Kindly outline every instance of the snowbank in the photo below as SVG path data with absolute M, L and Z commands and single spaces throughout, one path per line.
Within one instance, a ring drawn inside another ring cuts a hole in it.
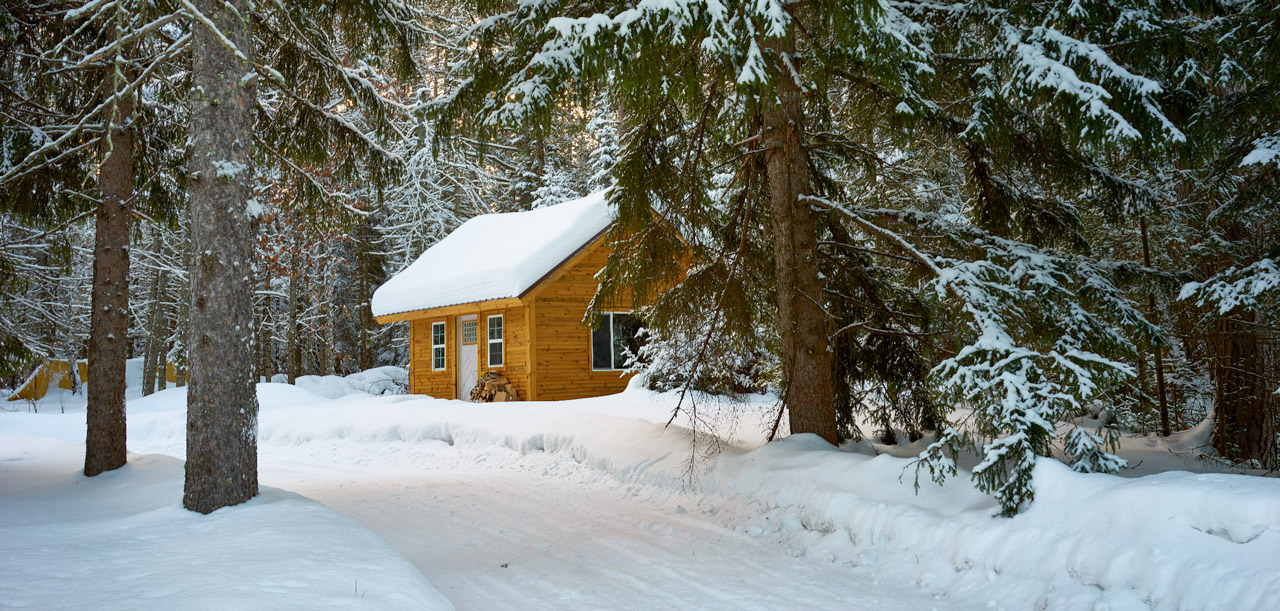
M 167 456 L 133 455 L 126 467 L 88 479 L 79 472 L 82 445 L 35 437 L 2 436 L 0 449 L 0 540 L 4 540 L 5 569 L 0 575 L 0 600 L 6 606 L 42 609 L 335 609 L 452 609 L 452 605 L 412 566 L 363 525 L 296 494 L 266 487 L 250 502 L 203 516 L 182 509 L 183 463 Z
M 998 507 L 963 481 L 952 480 L 945 488 L 922 482 L 919 496 L 911 494 L 913 468 L 909 460 L 882 455 L 874 458 L 840 452 L 815 437 L 801 435 L 720 462 L 705 485 L 722 494 L 761 502 L 768 510 L 750 526 L 800 551 L 859 566 L 888 562 L 916 568 L 919 587 L 945 592 L 999 585 L 1012 608 L 1065 609 L 1266 609 L 1280 594 L 1280 578 L 1272 564 L 1280 555 L 1280 480 L 1235 475 L 1168 473 L 1138 478 L 1077 474 L 1057 461 L 1041 459 L 1035 470 L 1036 501 L 1030 510 L 1012 519 L 993 518 Z
M 384 366 L 345 376 L 328 375 L 324 376 L 311 375 L 298 377 L 294 382 L 297 387 L 326 398 L 334 399 L 357 394 L 386 395 L 403 394 L 408 387 L 408 371 L 402 367 Z
M 332 400 L 278 397 L 288 390 L 261 384 L 260 462 L 302 462 L 386 471 L 419 469 L 440 460 L 440 448 L 489 460 L 506 455 L 515 469 L 525 455 L 554 452 L 653 494 L 686 495 L 690 507 L 797 556 L 841 564 L 870 575 L 912 573 L 915 585 L 939 598 L 988 599 L 996 609 L 1261 609 L 1280 598 L 1280 575 L 1274 571 L 1274 558 L 1280 558 L 1280 480 L 1247 476 L 1174 472 L 1135 478 L 1076 474 L 1055 461 L 1041 461 L 1036 470 L 1037 503 L 1015 519 L 996 518 L 997 504 L 973 488 L 964 472 L 941 487 L 926 481 L 915 494 L 911 459 L 846 452 L 804 434 L 762 446 L 756 440 L 726 446 L 707 471 L 690 480 L 687 471 L 690 449 L 686 430 L 661 427 L 670 407 L 665 398 L 636 388 L 612 397 L 557 403 L 473 404 L 411 396 L 373 397 L 361 393 Z M 132 450 L 183 456 L 185 419 L 176 391 L 168 391 L 173 408 L 166 410 L 130 402 L 129 441 Z M 83 439 L 83 415 L 48 416 L 18 413 L 0 417 L 0 431 Z
M 923 481 L 918 495 L 912 489 L 914 470 L 909 459 L 844 452 L 812 436 L 800 435 L 757 448 L 730 446 L 691 484 L 685 469 L 690 452 L 685 431 L 655 423 L 667 410 L 656 395 L 635 389 L 619 396 L 574 402 L 479 405 L 417 397 L 373 397 L 357 395 L 297 408 L 279 407 L 264 399 L 259 438 L 264 459 L 287 455 L 290 460 L 333 461 L 379 469 L 413 469 L 434 457 L 442 441 L 463 451 L 500 445 L 518 454 L 563 452 L 584 466 L 609 473 L 621 482 L 692 494 L 704 510 L 719 512 L 728 525 L 785 547 L 790 553 L 873 571 L 915 571 L 917 586 L 944 596 L 949 592 L 978 593 L 1011 608 L 1255 609 L 1280 596 L 1280 577 L 1271 566 L 1280 555 L 1280 481 L 1249 476 L 1172 473 L 1136 478 L 1076 474 L 1055 461 L 1042 461 L 1036 472 L 1037 501 L 1032 509 L 1013 519 L 992 517 L 999 509 L 989 497 L 973 489 L 965 472 L 942 487 Z M 182 413 L 134 413 L 130 411 L 130 447 L 181 456 Z

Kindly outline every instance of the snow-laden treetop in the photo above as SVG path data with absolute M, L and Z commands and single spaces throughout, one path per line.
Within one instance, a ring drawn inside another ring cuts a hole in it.
M 406 312 L 495 299 L 518 297 L 611 225 L 616 215 L 603 190 L 582 198 L 556 205 L 524 212 L 481 215 L 471 219 L 423 253 L 417 260 L 382 285 L 373 295 L 371 306 L 374 317 Z

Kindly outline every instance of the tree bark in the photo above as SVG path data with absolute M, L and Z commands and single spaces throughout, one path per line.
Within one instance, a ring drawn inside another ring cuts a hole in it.
M 1256 313 L 1236 311 L 1221 316 L 1217 331 L 1209 340 L 1215 385 L 1215 427 L 1212 444 L 1219 455 L 1233 462 L 1249 463 L 1264 470 L 1278 468 L 1275 387 L 1267 372 L 1274 371 L 1275 362 L 1270 349 L 1257 333 Z
M 163 269 L 157 269 L 152 291 L 152 302 L 149 314 L 148 327 L 148 342 L 144 361 L 143 396 L 153 393 L 157 385 L 157 374 L 158 364 L 163 360 L 161 354 L 165 349 L 165 338 L 161 336 L 165 329 L 163 323 L 166 313 L 162 304 L 167 285 L 167 272 Z M 160 240 L 157 231 L 156 246 L 160 246 Z M 159 372 L 160 379 L 164 379 L 164 372 Z M 160 253 L 160 248 L 156 247 L 155 252 Z
M 369 343 L 370 339 L 369 335 L 370 321 L 371 316 L 367 256 L 362 252 L 359 259 L 360 263 L 358 277 L 358 308 L 357 312 L 358 336 L 358 368 L 362 371 L 372 368 L 372 355 Z M 362 241 L 360 247 L 364 251 L 365 245 Z
M 88 350 L 88 380 L 86 448 L 84 471 L 87 477 L 118 468 L 126 464 L 125 376 L 128 336 L 128 286 L 130 226 L 128 208 L 133 191 L 133 168 L 134 144 L 131 123 L 134 106 L 133 96 L 125 96 L 107 110 L 103 118 L 108 130 L 101 144 L 102 161 L 98 169 L 98 182 L 101 200 L 96 211 L 93 282 L 91 296 L 90 334 Z M 104 80 L 104 96 L 116 95 L 127 84 L 113 73 Z M 69 364 L 73 376 L 78 374 L 76 361 L 72 359 Z
M 288 382 L 292 385 L 301 374 L 302 356 L 301 342 L 299 340 L 299 310 L 298 277 L 299 272 L 296 265 L 296 256 L 295 254 L 293 271 L 290 276 L 288 300 L 289 304 L 289 325 L 287 331 L 287 350 L 289 359 Z
M 786 396 L 791 434 L 814 433 L 833 444 L 837 443 L 835 396 L 826 315 L 820 303 L 823 296 L 823 285 L 818 273 L 816 228 L 810 206 L 802 197 L 809 194 L 810 182 L 807 152 L 804 147 L 803 94 L 782 59 L 794 56 L 794 41 L 789 38 L 765 40 L 765 48 L 773 53 L 778 71 L 774 96 L 763 99 L 763 146 L 770 193 L 779 332 L 782 345 L 782 360 L 787 385 Z
M 177 299 L 174 320 L 176 328 L 169 340 L 173 345 L 170 349 L 167 358 L 173 362 L 175 373 L 175 387 L 184 387 L 187 383 L 189 368 L 189 352 L 186 343 L 190 336 L 190 299 Z M 191 257 L 189 241 L 183 253 L 183 268 L 191 269 Z M 190 286 L 188 282 L 188 286 L 182 288 L 178 293 L 190 295 Z
M 167 383 L 167 370 L 168 366 L 167 357 L 167 349 L 165 342 L 161 341 L 157 355 L 157 366 L 158 376 L 156 382 L 157 390 L 161 391 L 166 389 Z M 162 333 L 168 334 L 167 324 L 162 329 Z
M 1167 437 L 1171 435 L 1171 428 L 1168 407 L 1166 397 L 1166 389 L 1163 365 L 1163 346 L 1156 344 L 1153 348 L 1157 391 L 1162 436 Z M 1139 216 L 1144 264 L 1147 268 L 1151 268 L 1151 262 L 1147 228 L 1145 216 Z M 1153 319 L 1157 317 L 1156 299 L 1153 292 L 1148 291 L 1148 298 L 1149 314 Z
M 250 335 L 253 319 L 251 282 L 252 232 L 246 205 L 251 196 L 254 91 L 248 59 L 254 54 L 248 0 L 195 0 L 196 6 L 245 59 L 238 58 L 210 28 L 198 23 L 193 26 L 192 113 L 190 123 L 190 225 L 192 249 L 189 356 L 190 360 L 186 474 L 183 503 L 185 508 L 206 514 L 220 508 L 245 502 L 258 493 L 256 438 L 258 407 L 253 375 Z
M 155 384 L 155 369 L 158 356 L 155 351 L 157 343 L 153 334 L 155 330 L 153 324 L 156 319 L 156 309 L 158 305 L 158 282 L 153 280 L 150 293 L 151 305 L 149 309 L 148 333 L 144 351 L 142 374 L 142 385 L 141 394 L 146 397 L 154 392 Z
M 269 382 L 274 374 L 273 365 L 273 341 L 271 329 L 271 310 L 272 300 L 270 280 L 271 276 L 269 271 L 264 274 L 263 286 L 264 292 L 264 300 L 263 315 L 259 335 L 261 356 L 260 375 L 263 380 Z

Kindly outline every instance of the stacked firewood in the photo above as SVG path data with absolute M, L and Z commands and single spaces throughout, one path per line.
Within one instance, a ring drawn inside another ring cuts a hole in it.
M 519 401 L 520 399 L 515 388 L 506 377 L 496 371 L 486 371 L 471 392 L 470 396 L 471 402 L 496 402 Z

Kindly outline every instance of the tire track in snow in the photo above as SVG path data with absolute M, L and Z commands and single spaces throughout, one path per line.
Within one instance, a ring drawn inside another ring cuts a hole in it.
M 461 450 L 441 444 L 434 459 L 418 471 L 389 471 L 321 465 L 280 456 L 264 462 L 263 483 L 302 493 L 367 524 L 424 573 L 461 610 L 518 609 L 970 609 L 982 604 L 934 598 L 902 579 L 787 555 L 781 547 L 724 527 L 725 520 L 750 510 L 726 501 L 723 507 L 685 512 L 683 506 L 696 507 L 698 500 L 635 484 L 623 485 L 603 473 L 584 468 L 565 453 L 519 455 L 503 448 Z

